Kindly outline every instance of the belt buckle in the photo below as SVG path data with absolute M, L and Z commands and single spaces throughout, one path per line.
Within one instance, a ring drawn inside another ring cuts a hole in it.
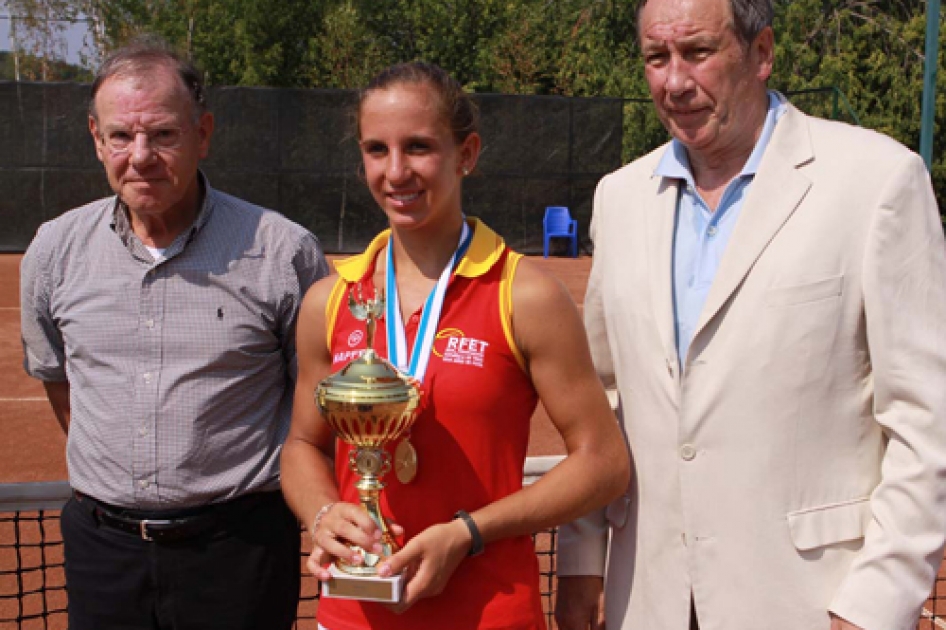
M 139 522 L 139 528 L 141 539 L 146 541 L 153 542 L 153 539 L 148 532 L 147 528 L 151 521 L 144 519 Z

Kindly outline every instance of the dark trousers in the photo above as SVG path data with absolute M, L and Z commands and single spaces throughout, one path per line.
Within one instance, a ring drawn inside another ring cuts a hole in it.
M 64 507 L 61 516 L 70 630 L 289 630 L 295 619 L 300 587 L 300 530 L 297 522 L 278 492 L 268 493 L 262 501 L 254 501 L 251 507 L 222 519 L 218 526 L 183 540 L 171 542 L 150 542 L 106 525 L 95 514 L 96 505 L 89 497 L 75 496 Z

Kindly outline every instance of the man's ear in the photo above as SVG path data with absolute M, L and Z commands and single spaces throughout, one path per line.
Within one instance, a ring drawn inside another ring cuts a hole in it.
M 98 159 L 102 162 L 104 162 L 104 149 L 103 144 L 100 140 L 100 135 L 95 117 L 90 114 L 88 120 L 89 130 L 92 136 L 94 145 Z
M 756 37 L 751 46 L 751 54 L 756 65 L 757 69 L 757 77 L 763 81 L 767 81 L 772 73 L 774 65 L 774 34 L 773 30 L 770 26 L 766 26 Z
M 197 126 L 197 130 L 199 138 L 199 155 L 200 159 L 205 159 L 209 154 L 210 142 L 215 125 L 215 120 L 212 112 L 204 112 L 200 117 Z

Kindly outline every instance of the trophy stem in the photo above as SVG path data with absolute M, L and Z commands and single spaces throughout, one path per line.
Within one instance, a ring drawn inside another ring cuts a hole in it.
M 336 565 L 344 572 L 355 575 L 376 575 L 377 565 L 385 558 L 396 552 L 399 548 L 381 511 L 380 502 L 380 494 L 385 486 L 376 472 L 383 474 L 390 468 L 389 456 L 384 450 L 359 446 L 353 453 L 350 464 L 361 478 L 354 484 L 358 491 L 360 503 L 382 533 L 381 542 L 382 550 L 381 554 L 375 554 L 360 548 L 355 548 L 363 556 L 363 564 L 353 565 L 338 559 Z
M 355 484 L 359 492 L 360 502 L 382 533 L 381 543 L 383 548 L 382 556 L 387 556 L 396 552 L 399 548 L 381 511 L 380 504 L 380 492 L 386 486 L 375 477 L 366 477 Z

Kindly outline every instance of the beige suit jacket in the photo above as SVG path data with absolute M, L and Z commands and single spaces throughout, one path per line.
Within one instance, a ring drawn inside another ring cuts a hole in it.
M 934 581 L 946 538 L 946 252 L 936 203 L 922 159 L 891 139 L 864 129 L 808 117 L 789 105 L 766 150 L 711 289 L 682 371 L 675 350 L 671 276 L 677 183 L 652 174 L 663 148 L 603 178 L 596 192 L 592 234 L 596 248 L 584 311 L 597 368 L 607 385 L 617 386 L 619 412 L 636 471 L 626 494 L 605 511 L 562 529 L 559 574 L 602 574 L 611 533 L 606 580 L 606 616 L 609 630 L 687 630 L 691 591 L 702 630 L 828 630 L 830 610 L 870 630 L 910 630 Z

